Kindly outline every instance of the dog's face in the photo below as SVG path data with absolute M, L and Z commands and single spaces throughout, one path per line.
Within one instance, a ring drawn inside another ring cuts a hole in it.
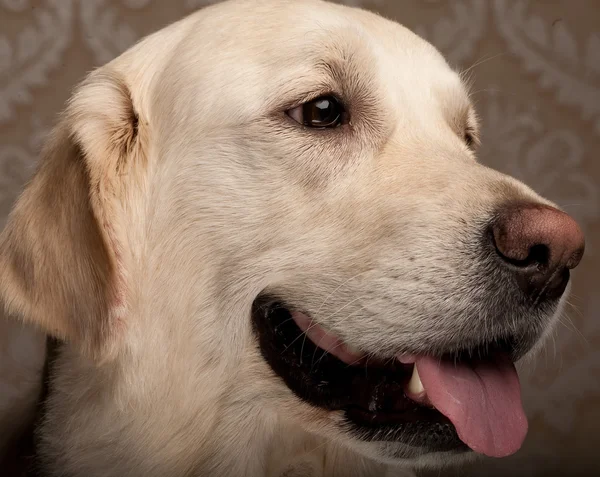
M 152 68 L 145 64 L 153 51 L 143 44 L 110 71 L 128 70 L 118 88 L 113 77 L 98 75 L 74 98 L 68 118 L 70 133 L 89 161 L 84 179 L 93 185 L 90 202 L 96 224 L 73 239 L 81 241 L 100 230 L 101 243 L 85 256 L 109 264 L 93 274 L 102 278 L 100 305 L 107 310 L 101 331 L 71 323 L 47 325 L 64 336 L 85 342 L 87 350 L 108 339 L 113 354 L 134 353 L 155 338 L 183 352 L 191 370 L 218 369 L 208 386 L 217 391 L 193 390 L 198 396 L 266 409 L 312 432 L 331 438 L 375 459 L 394 461 L 433 454 L 458 455 L 471 448 L 495 456 L 515 452 L 526 432 L 512 362 L 526 354 L 553 325 L 571 269 L 582 255 L 583 239 L 574 222 L 524 185 L 475 161 L 479 125 L 465 84 L 433 47 L 401 26 L 366 12 L 313 1 L 309 2 L 236 2 L 209 8 L 196 19 L 171 30 L 177 44 Z M 33 314 L 21 288 L 6 281 L 12 311 Z M 83 120 L 102 101 L 101 88 L 116 94 L 112 112 L 107 107 L 93 124 Z M 101 159 L 104 139 L 117 146 L 125 161 Z M 14 250 L 21 215 L 17 211 L 4 245 Z M 504 404 L 474 394 L 497 392 Z M 7 257 L 7 263 L 27 260 L 22 252 Z M 445 378 L 468 384 L 444 383 Z

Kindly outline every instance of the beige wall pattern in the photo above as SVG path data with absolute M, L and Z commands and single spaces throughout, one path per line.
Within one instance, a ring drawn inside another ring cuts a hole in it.
M 600 302 L 599 288 L 600 246 L 600 54 L 600 3 L 596 0 L 347 0 L 343 3 L 365 6 L 400 21 L 434 43 L 459 70 L 469 69 L 475 78 L 474 97 L 483 121 L 483 146 L 479 155 L 483 162 L 522 179 L 541 193 L 556 201 L 580 221 L 588 237 L 587 255 L 574 276 L 574 286 L 569 309 L 546 355 L 542 355 L 533 369 L 523 371 L 524 398 L 532 426 L 524 449 L 512 458 L 499 461 L 485 461 L 466 470 L 445 472 L 449 475 L 530 476 L 600 475 L 600 449 L 596 441 L 600 432 Z M 0 228 L 10 207 L 35 164 L 40 144 L 75 84 L 88 70 L 113 58 L 139 38 L 211 1 L 201 0 L 0 0 Z

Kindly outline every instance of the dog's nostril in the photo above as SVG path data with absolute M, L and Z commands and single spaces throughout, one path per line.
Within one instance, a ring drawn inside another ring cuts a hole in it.
M 548 246 L 544 244 L 538 244 L 531 246 L 526 257 L 524 260 L 515 260 L 505 256 L 499 251 L 500 255 L 508 262 L 518 267 L 528 268 L 529 267 L 534 267 L 538 268 L 547 267 L 549 263 L 549 254 L 550 254 Z
M 569 215 L 555 208 L 539 204 L 521 203 L 505 207 L 498 213 L 492 225 L 492 239 L 498 253 L 515 276 L 520 287 L 526 294 L 537 296 L 543 292 L 546 297 L 556 298 L 562 295 L 569 279 L 569 270 L 577 266 L 583 255 L 585 244 L 583 233 L 577 224 Z

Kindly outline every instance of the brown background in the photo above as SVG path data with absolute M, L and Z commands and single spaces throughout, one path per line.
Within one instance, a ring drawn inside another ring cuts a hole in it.
M 589 244 L 584 262 L 574 275 L 574 288 L 568 309 L 555 338 L 533 368 L 523 371 L 524 398 L 532 427 L 524 449 L 511 459 L 484 462 L 467 470 L 438 472 L 433 475 L 548 476 L 561 475 L 600 475 L 600 448 L 596 441 L 600 428 L 600 298 L 598 294 L 600 187 L 600 2 L 594 0 L 456 0 L 344 0 L 348 4 L 362 5 L 394 18 L 420 33 L 441 49 L 453 65 L 462 70 L 471 68 L 476 80 L 474 94 L 484 127 L 481 161 L 524 180 L 575 216 L 585 229 Z M 36 161 L 39 144 L 74 85 L 88 70 L 113 58 L 139 38 L 209 2 L 202 0 L 0 0 L 0 228 L 4 223 L 6 214 Z

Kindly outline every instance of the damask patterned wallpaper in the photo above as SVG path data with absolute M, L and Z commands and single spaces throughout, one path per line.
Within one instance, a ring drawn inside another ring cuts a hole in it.
M 526 406 L 531 422 L 531 430 L 524 449 L 511 459 L 483 462 L 465 471 L 447 471 L 447 475 L 510 476 L 600 475 L 600 454 L 596 440 L 600 432 L 600 297 L 598 293 L 600 258 L 600 67 L 600 4 L 595 0 L 348 0 L 344 3 L 364 6 L 399 20 L 438 46 L 457 68 L 470 70 L 475 79 L 474 97 L 483 120 L 483 145 L 480 155 L 482 162 L 519 177 L 559 204 L 579 220 L 587 233 L 588 247 L 584 262 L 574 275 L 574 287 L 568 311 L 546 354 L 541 356 L 535 367 L 522 373 Z M 17 194 L 33 168 L 42 139 L 74 86 L 88 70 L 113 58 L 139 38 L 211 1 L 201 0 L 0 0 L 0 228 Z

